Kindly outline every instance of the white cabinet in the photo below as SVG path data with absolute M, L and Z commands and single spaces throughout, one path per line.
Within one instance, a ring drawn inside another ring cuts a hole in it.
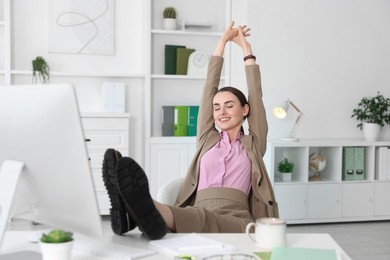
M 159 188 L 161 186 L 186 175 L 189 165 L 192 159 L 195 152 L 195 140 L 192 138 L 184 143 L 178 142 L 177 138 L 174 137 L 170 138 L 166 138 L 160 142 L 151 144 L 151 157 L 153 158 L 150 170 L 149 179 L 153 181 L 150 182 L 150 189 L 152 197 L 156 196 Z
M 286 220 L 295 219 L 299 219 L 304 220 L 306 217 L 306 184 L 289 184 L 275 183 L 274 189 L 276 196 L 276 200 L 278 201 L 280 217 Z
M 81 119 L 87 144 L 87 148 L 96 192 L 98 200 L 99 211 L 101 215 L 105 215 L 109 214 L 110 204 L 109 198 L 102 178 L 102 164 L 105 151 L 109 148 L 112 148 L 120 151 L 123 156 L 128 156 L 129 138 L 129 114 L 83 114 Z
M 338 218 L 340 215 L 340 184 L 336 183 L 310 183 L 308 186 L 308 202 L 307 206 L 308 214 L 308 219 L 325 219 Z
M 342 217 L 368 217 L 372 216 L 373 205 L 372 201 L 372 190 L 373 186 L 371 182 L 361 182 L 357 183 L 342 183 Z
M 357 221 L 390 220 L 390 204 L 387 200 L 390 196 L 390 180 L 380 179 L 378 172 L 380 168 L 376 159 L 377 153 L 380 147 L 390 147 L 390 142 L 369 142 L 358 140 L 303 140 L 296 142 L 270 141 L 270 163 L 268 171 L 274 187 L 276 198 L 279 204 L 280 217 L 286 219 L 289 224 L 300 223 L 317 223 L 324 222 Z M 344 152 L 346 148 L 362 148 L 364 152 L 363 162 L 364 178 L 353 180 L 343 180 L 343 169 L 346 156 Z M 309 156 L 315 152 L 324 155 L 326 159 L 326 166 L 320 173 L 320 180 L 311 180 L 310 177 L 314 175 L 309 166 Z M 277 164 L 286 157 L 295 164 L 292 181 L 288 182 L 283 182 L 277 168 Z
M 390 199 L 390 182 L 388 181 L 379 181 L 374 183 L 374 216 L 389 216 L 390 214 L 389 197 Z
M 145 136 L 146 140 L 145 155 L 145 170 L 148 175 L 152 196 L 156 195 L 158 188 L 162 185 L 186 174 L 190 162 L 195 151 L 195 137 L 162 137 L 162 106 L 175 106 L 200 105 L 201 93 L 205 80 L 205 76 L 171 75 L 165 75 L 165 45 L 180 45 L 203 52 L 211 56 L 218 41 L 228 22 L 231 18 L 231 0 L 200 0 L 196 1 L 188 0 L 177 1 L 165 0 L 147 0 L 147 7 L 148 11 L 147 46 L 148 53 L 145 83 Z M 163 30 L 163 9 L 168 6 L 176 8 L 177 18 L 177 30 Z M 230 63 L 226 61 L 222 71 L 221 86 L 226 82 L 226 71 L 229 71 Z M 211 25 L 210 29 L 203 29 L 199 27 L 186 30 L 184 24 Z M 229 60 L 230 48 L 226 48 L 225 59 Z

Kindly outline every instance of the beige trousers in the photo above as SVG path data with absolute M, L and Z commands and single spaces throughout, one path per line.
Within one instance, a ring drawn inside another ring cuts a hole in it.
M 246 194 L 236 189 L 230 188 L 209 188 L 197 192 L 197 196 L 194 206 L 191 206 L 183 208 L 170 206 L 173 214 L 177 234 L 178 233 L 189 233 L 193 232 L 204 233 L 243 233 L 247 224 L 253 221 L 253 217 L 250 213 L 248 203 L 248 198 Z

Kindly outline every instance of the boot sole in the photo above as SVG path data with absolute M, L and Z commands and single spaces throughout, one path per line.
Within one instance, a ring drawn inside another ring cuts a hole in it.
M 110 212 L 111 226 L 112 230 L 115 234 L 120 235 L 136 227 L 134 221 L 129 220 L 129 216 L 127 213 L 126 206 L 124 202 L 120 196 L 119 191 L 117 187 L 117 180 L 115 171 L 118 160 L 122 158 L 121 153 L 113 149 L 107 149 L 104 155 L 103 166 L 102 173 L 103 171 L 103 178 L 104 184 L 108 193 L 111 205 Z
M 117 175 L 119 192 L 123 199 L 131 216 L 136 222 L 143 233 L 148 239 L 153 240 L 162 238 L 168 231 L 167 225 L 156 208 L 150 195 L 147 177 L 142 169 L 132 158 L 125 157 L 118 160 L 117 167 Z

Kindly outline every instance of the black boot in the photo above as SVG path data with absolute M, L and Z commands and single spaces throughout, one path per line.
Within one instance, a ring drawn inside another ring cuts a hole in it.
M 107 149 L 104 155 L 103 166 L 102 171 L 104 184 L 108 193 L 111 204 L 110 214 L 111 218 L 111 228 L 115 234 L 120 235 L 129 231 L 135 228 L 136 224 L 135 222 L 128 213 L 124 202 L 120 195 L 117 187 L 116 168 L 118 160 L 122 157 L 121 153 L 113 149 Z
M 123 158 L 119 159 L 117 165 L 117 175 L 119 192 L 125 203 L 130 214 L 137 224 L 139 228 L 147 238 L 153 240 L 162 238 L 167 233 L 168 229 L 166 224 L 159 212 L 156 208 L 150 194 L 147 177 L 141 167 L 132 159 L 124 156 Z

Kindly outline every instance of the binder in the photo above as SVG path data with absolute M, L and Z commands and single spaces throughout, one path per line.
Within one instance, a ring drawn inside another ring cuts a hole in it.
M 354 180 L 355 162 L 355 153 L 354 155 L 355 150 L 354 147 L 344 147 L 343 150 L 343 169 L 342 174 L 343 180 Z
M 379 180 L 385 180 L 387 179 L 388 169 L 388 164 L 390 163 L 388 160 L 388 148 L 386 147 L 379 147 L 376 151 L 376 161 L 375 159 L 376 165 L 376 179 Z
M 188 107 L 186 106 L 175 106 L 174 109 L 174 136 L 187 136 L 188 130 Z
M 390 180 L 390 148 L 388 148 L 387 151 L 387 165 L 386 163 L 387 167 L 387 180 Z
M 177 49 L 180 48 L 184 48 L 187 46 L 177 45 L 165 45 L 165 54 L 164 52 L 165 58 L 165 74 L 172 74 L 172 75 L 176 74 Z
M 354 176 L 354 180 L 364 180 L 365 176 L 365 162 L 364 164 L 365 155 L 364 157 L 365 152 L 365 148 L 363 147 L 355 147 L 354 152 L 354 163 L 355 167 Z
M 177 58 L 176 63 L 176 74 L 179 75 L 187 75 L 188 62 L 190 54 L 195 51 L 195 49 L 183 48 L 179 48 L 175 51 L 177 51 L 176 58 Z
M 198 116 L 199 106 L 188 106 L 188 136 L 196 136 L 197 132 L 197 120 Z
M 174 106 L 163 106 L 162 109 L 162 136 L 174 136 Z

